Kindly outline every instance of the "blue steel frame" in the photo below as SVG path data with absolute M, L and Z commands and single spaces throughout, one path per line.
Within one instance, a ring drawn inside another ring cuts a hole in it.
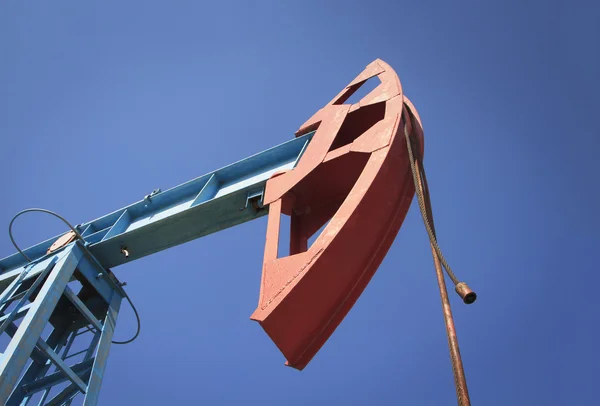
M 124 292 L 115 277 L 98 263 L 82 242 L 78 241 L 20 268 L 18 275 L 0 275 L 0 286 L 4 287 L 0 300 L 0 331 L 8 334 L 12 338 L 0 358 L 0 403 L 6 405 L 25 405 L 34 399 L 41 405 L 53 405 L 70 404 L 73 398 L 80 393 L 84 394 L 83 405 L 89 406 L 96 404 L 120 305 Z M 72 354 L 74 344 L 84 349 Z M 76 294 L 73 290 L 74 284 L 82 287 Z
M 125 294 L 119 282 L 108 269 L 160 251 L 265 215 L 269 209 L 263 205 L 264 189 L 267 181 L 274 173 L 294 168 L 315 133 L 310 133 L 165 191 L 156 190 L 140 201 L 90 222 L 75 226 L 83 238 L 49 254 L 48 249 L 60 236 L 54 237 L 24 250 L 31 263 L 18 252 L 0 261 L 0 335 L 7 333 L 11 339 L 4 352 L 0 354 L 0 405 L 25 405 L 35 399 L 39 405 L 70 405 L 74 397 L 81 393 L 85 394 L 83 404 L 87 406 L 96 404 L 121 301 Z M 72 347 L 86 338 L 83 348 L 72 354 Z M 78 356 L 80 361 L 69 365 L 66 361 Z M 74 283 L 82 288 L 76 293 L 70 286 Z

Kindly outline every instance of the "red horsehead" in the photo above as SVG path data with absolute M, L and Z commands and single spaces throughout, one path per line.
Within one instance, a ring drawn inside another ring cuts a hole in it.
M 405 125 L 423 153 L 423 132 L 417 112 L 403 93 L 398 76 L 389 65 L 378 59 L 372 63 L 329 103 L 306 122 L 297 132 L 297 136 L 316 130 L 315 135 L 295 168 L 286 172 L 276 174 L 267 181 L 264 203 L 269 205 L 268 223 L 259 304 L 251 318 L 259 323 L 288 360 L 286 365 L 302 370 L 325 343 L 352 307 L 376 271 L 390 247 L 404 220 L 415 192 L 403 129 Z M 281 214 L 291 216 L 290 256 L 277 258 Z M 377 76 L 382 82 L 356 104 L 344 104 L 353 93 L 369 79 Z M 307 240 L 326 224 L 325 228 L 309 248 Z

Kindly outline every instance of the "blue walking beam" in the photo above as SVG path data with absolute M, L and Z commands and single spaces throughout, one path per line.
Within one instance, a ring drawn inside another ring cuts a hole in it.
M 276 172 L 293 168 L 309 143 L 314 132 L 287 142 L 165 191 L 156 191 L 138 202 L 92 221 L 75 227 L 89 246 L 89 250 L 104 267 L 111 268 L 262 216 L 268 213 L 262 205 L 262 198 L 266 181 Z M 10 271 L 28 262 L 19 252 L 0 260 L 0 273 Z M 22 251 L 33 260 L 44 256 L 51 245 L 57 240 L 57 236 Z
M 0 359 L 0 404 L 19 406 L 34 402 L 40 405 L 69 405 L 77 395 L 83 395 L 83 406 L 96 405 L 121 302 L 126 295 L 118 281 L 109 269 L 134 260 L 265 215 L 269 210 L 263 203 L 266 182 L 273 174 L 294 168 L 315 133 L 310 133 L 165 191 L 156 190 L 138 202 L 97 219 L 74 227 L 74 232 L 54 237 L 0 260 L 0 334 L 7 334 L 11 339 Z M 83 348 L 78 351 L 73 353 L 72 348 Z

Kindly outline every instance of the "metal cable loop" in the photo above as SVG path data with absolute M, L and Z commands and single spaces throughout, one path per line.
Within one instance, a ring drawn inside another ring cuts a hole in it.
M 13 237 L 12 230 L 12 226 L 14 222 L 17 218 L 23 214 L 30 212 L 40 212 L 52 215 L 58 218 L 64 222 L 75 234 L 77 238 L 84 242 L 86 242 L 81 235 L 66 219 L 54 212 L 49 210 L 38 208 L 32 208 L 23 210 L 15 215 L 12 219 L 9 225 L 8 231 L 10 239 L 13 245 L 17 250 L 28 262 L 32 261 L 19 247 L 15 241 Z
M 78 239 L 85 243 L 84 239 L 81 235 L 65 218 L 50 210 L 38 208 L 32 208 L 23 210 L 15 215 L 12 219 L 9 225 L 8 231 L 11 242 L 18 251 L 28 262 L 33 262 L 19 247 L 15 241 L 12 232 L 12 226 L 17 217 L 29 212 L 40 212 L 52 215 L 63 221 L 74 233 Z M 110 341 L 114 344 L 127 344 L 132 342 L 139 336 L 141 329 L 141 319 L 135 306 L 127 293 L 122 289 L 123 293 L 125 294 L 125 298 L 129 303 L 135 315 L 137 323 L 137 330 L 135 334 L 131 339 L 124 341 Z

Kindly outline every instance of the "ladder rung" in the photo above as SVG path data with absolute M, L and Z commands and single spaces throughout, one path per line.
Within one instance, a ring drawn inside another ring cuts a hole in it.
M 64 357 L 64 360 L 71 358 L 84 353 L 88 351 L 90 349 L 85 349 L 83 350 L 82 350 L 73 354 L 67 355 L 69 356 Z
M 29 288 L 25 291 L 14 309 L 8 314 L 6 319 L 0 324 L 0 335 L 14 319 L 18 310 L 23 306 L 28 299 L 31 294 L 40 286 L 49 274 L 54 267 L 55 262 L 54 258 L 53 260 L 49 262 L 44 270 L 37 277 L 37 278 Z
M 0 296 L 0 305 L 7 303 L 18 286 L 20 286 L 23 281 L 29 272 L 31 267 L 28 266 L 20 273 L 2 293 Z
M 59 370 L 29 383 L 25 384 L 24 387 L 25 391 L 29 394 L 33 394 L 37 392 L 51 387 L 61 383 L 66 379 L 68 379 L 63 372 Z M 71 370 L 77 374 L 80 378 L 85 379 L 86 372 L 87 372 L 92 368 L 94 359 L 91 358 L 70 366 Z
M 21 292 L 12 296 L 5 301 L 4 303 L 8 303 L 22 298 L 27 294 L 28 290 L 25 290 Z
M 13 321 L 21 318 L 24 317 L 27 312 L 33 304 L 34 303 L 29 303 L 16 310 L 15 316 L 13 317 Z M 2 323 L 9 318 L 10 314 L 10 313 L 7 315 L 3 315 L 5 316 L 0 317 L 0 324 Z
M 83 334 L 90 332 L 94 334 L 96 334 L 99 332 L 94 330 L 87 325 L 85 327 L 84 325 L 85 330 L 79 332 L 75 335 L 76 337 Z

